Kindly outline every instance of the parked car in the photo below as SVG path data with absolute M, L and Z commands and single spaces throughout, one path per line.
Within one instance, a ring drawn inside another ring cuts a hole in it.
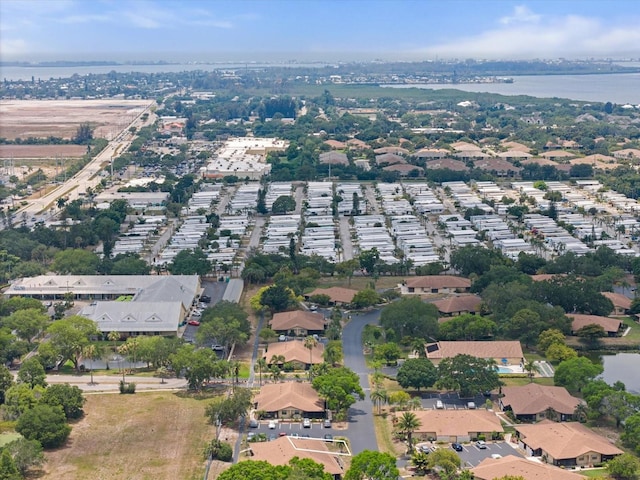
M 211 301 L 211 297 L 207 295 L 203 295 L 200 297 L 200 301 L 206 303 L 210 303 Z
M 432 449 L 427 445 L 423 445 L 419 447 L 419 451 L 423 453 L 427 454 L 431 453 Z
M 191 315 L 193 317 L 201 317 L 202 313 L 202 312 L 198 310 L 194 310 Z
M 463 446 L 459 443 L 452 443 L 452 448 L 456 451 L 463 451 Z
M 437 400 L 436 403 L 436 409 L 444 409 L 444 405 L 442 401 L 441 400 Z
M 250 442 L 255 438 L 255 432 L 249 432 L 247 435 L 247 441 Z
M 333 440 L 333 435 L 331 434 L 325 434 L 324 437 L 325 440 Z
M 476 442 L 476 444 L 477 448 L 482 449 L 486 449 L 487 447 L 486 441 L 480 440 Z
M 188 323 L 189 325 L 194 326 L 199 326 L 200 324 L 201 323 L 197 320 L 190 320 Z
M 331 428 L 332 424 L 331 425 L 331 420 L 327 419 L 325 419 L 323 423 L 324 428 Z
M 473 402 L 468 402 L 467 404 L 467 408 L 470 409 L 476 409 L 476 404 Z
M 302 424 L 303 428 L 311 428 L 311 420 L 308 418 L 303 418 L 303 420 Z
M 284 335 L 279 335 L 278 340 L 279 342 L 283 342 L 287 341 L 287 337 Z
M 276 427 L 276 423 L 273 421 L 269 421 L 268 426 L 269 429 L 275 429 Z
M 251 419 L 249 422 L 249 427 L 252 428 L 257 428 L 259 427 L 259 423 L 258 420 L 254 419 Z

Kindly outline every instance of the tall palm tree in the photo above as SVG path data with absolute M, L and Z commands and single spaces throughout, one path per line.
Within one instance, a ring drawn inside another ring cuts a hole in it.
M 375 406 L 376 406 L 378 415 L 381 413 L 381 408 L 382 404 L 388 403 L 388 396 L 386 391 L 382 389 L 377 388 L 370 392 L 370 399 Z
M 109 341 L 113 342 L 113 349 L 114 353 L 117 352 L 117 342 L 121 337 L 120 333 L 115 331 L 112 331 L 108 333 L 107 338 Z
M 311 366 L 313 362 L 312 359 L 312 353 L 318 342 L 315 337 L 314 337 L 310 335 L 304 339 L 304 347 L 308 349 L 309 349 L 310 355 L 310 360 L 309 365 Z
M 540 373 L 540 369 L 538 365 L 535 361 L 531 360 L 526 360 L 523 366 L 523 368 L 527 373 L 530 382 L 533 382 L 533 379 L 536 373 Z
M 421 426 L 421 423 L 417 417 L 413 412 L 404 412 L 397 422 L 396 427 L 400 432 L 406 434 L 409 447 L 410 454 L 413 450 L 412 434 L 415 430 Z
M 268 366 L 267 362 L 265 358 L 261 357 L 261 358 L 257 359 L 256 363 L 254 366 L 254 370 L 257 370 L 259 373 L 259 383 L 261 387 L 262 385 L 262 373 L 267 370 Z
M 83 348 L 82 353 L 82 357 L 89 359 L 90 363 L 90 375 L 91 379 L 90 381 L 90 385 L 95 385 L 94 380 L 93 373 L 92 362 L 98 355 L 99 351 L 95 344 L 88 344 Z

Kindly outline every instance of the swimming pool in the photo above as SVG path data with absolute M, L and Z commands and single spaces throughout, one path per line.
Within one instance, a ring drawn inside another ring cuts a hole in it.
M 497 366 L 496 369 L 499 374 L 506 374 L 523 373 L 523 369 L 519 366 L 518 365 L 514 365 L 512 366 Z

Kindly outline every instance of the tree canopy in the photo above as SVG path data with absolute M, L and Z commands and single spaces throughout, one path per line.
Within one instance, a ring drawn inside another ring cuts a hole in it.
M 459 354 L 452 358 L 446 358 L 441 361 L 438 366 L 438 379 L 435 385 L 441 388 L 458 391 L 463 398 L 473 397 L 480 393 L 498 388 L 501 384 L 497 371 L 495 362 L 491 359 L 483 359 L 464 354 Z
M 437 337 L 438 327 L 437 319 L 439 314 L 437 309 L 433 304 L 425 303 L 419 298 L 411 296 L 407 298 L 403 298 L 384 307 L 381 313 L 380 322 L 384 328 L 393 333 L 393 339 L 399 340 L 405 337 L 409 337 L 427 339 Z
M 592 363 L 587 357 L 577 357 L 562 362 L 556 367 L 554 378 L 555 385 L 563 386 L 572 391 L 580 391 L 585 385 L 603 372 L 603 365 Z
M 344 477 L 345 480 L 397 480 L 399 475 L 399 471 L 396 466 L 396 458 L 390 454 L 375 451 L 365 450 L 352 458 L 351 465 Z
M 418 390 L 430 387 L 435 383 L 438 375 L 438 371 L 431 361 L 425 358 L 406 359 L 403 364 L 399 367 L 397 374 L 397 381 L 401 387 L 407 389 L 409 388 Z

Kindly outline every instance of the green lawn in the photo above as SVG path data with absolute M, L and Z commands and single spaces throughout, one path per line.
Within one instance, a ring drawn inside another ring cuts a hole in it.
M 580 471 L 579 474 L 589 478 L 601 478 L 605 479 L 610 477 L 609 476 L 605 468 L 599 468 L 601 469 L 596 469 L 586 470 Z
M 640 323 L 634 321 L 628 317 L 623 320 L 625 327 L 630 327 L 631 329 L 629 333 L 623 338 L 636 342 L 640 342 Z
M 12 441 L 19 439 L 21 436 L 19 433 L 15 432 L 5 432 L 7 433 L 0 434 L 0 447 L 1 447 Z

